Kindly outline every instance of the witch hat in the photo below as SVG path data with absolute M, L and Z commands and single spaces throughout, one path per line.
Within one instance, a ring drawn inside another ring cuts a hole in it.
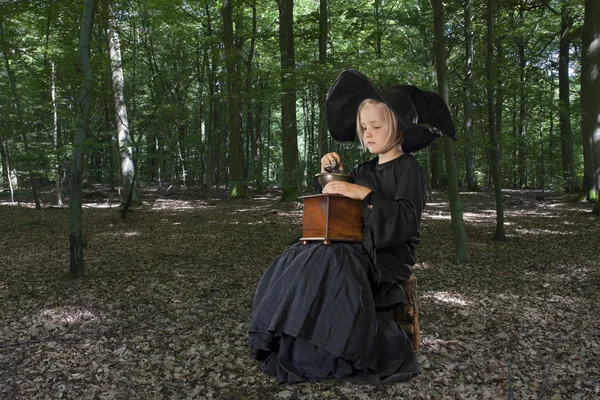
M 456 141 L 456 133 L 449 110 L 444 100 L 436 93 L 422 90 L 413 85 L 400 85 L 379 90 L 365 75 L 355 70 L 345 70 L 338 77 L 329 91 L 326 101 L 326 114 L 328 127 L 332 137 L 339 142 L 356 141 L 356 117 L 359 107 L 363 100 L 370 99 L 385 103 L 396 115 L 398 124 L 404 135 L 404 143 L 401 148 L 405 152 L 412 152 L 420 150 L 426 147 L 434 140 L 444 134 Z

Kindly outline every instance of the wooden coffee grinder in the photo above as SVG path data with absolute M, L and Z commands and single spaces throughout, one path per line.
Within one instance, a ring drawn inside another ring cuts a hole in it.
M 335 194 L 320 194 L 316 195 L 306 196 L 301 197 L 304 201 L 303 224 L 303 232 L 300 240 L 304 245 L 312 241 L 320 241 L 324 244 L 330 244 L 335 241 L 348 242 L 361 242 L 363 227 L 361 201 Z

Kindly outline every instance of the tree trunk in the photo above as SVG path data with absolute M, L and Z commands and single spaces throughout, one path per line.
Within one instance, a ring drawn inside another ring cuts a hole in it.
M 116 28 L 111 24 L 117 24 L 117 20 L 109 17 L 107 33 L 112 79 L 112 86 L 115 105 L 115 112 L 118 143 L 121 162 L 121 169 L 123 188 L 121 195 L 121 211 L 124 218 L 126 214 L 122 212 L 128 208 L 130 199 L 134 199 L 138 202 L 137 196 L 135 196 L 135 181 L 134 183 L 135 170 L 132 153 L 132 144 L 126 105 L 124 97 L 124 78 L 120 48 L 120 39 Z
M 563 177 L 566 191 L 571 194 L 580 190 L 575 170 L 573 155 L 572 135 L 570 117 L 570 103 L 569 60 L 569 54 L 571 38 L 571 31 L 573 19 L 567 6 L 563 4 L 563 8 L 561 14 L 561 26 L 559 50 L 559 112 Z
M 62 175 L 61 160 L 62 142 L 58 124 L 58 110 L 56 98 L 55 71 L 55 66 L 54 62 L 51 62 L 51 94 L 53 113 L 53 136 L 55 152 L 55 177 L 56 181 L 55 185 L 56 193 L 56 203 L 59 207 L 63 207 L 62 194 L 63 187 L 62 182 Z
M 325 105 L 328 88 L 323 79 L 319 81 L 318 103 L 319 109 L 319 123 L 318 127 L 319 159 L 328 152 L 328 142 L 326 112 Z M 327 0 L 320 0 L 319 23 L 319 63 L 322 68 L 322 71 L 325 71 L 325 67 L 327 63 L 327 51 L 328 23 L 328 15 Z
M 473 136 L 472 129 L 473 123 L 472 119 L 473 109 L 471 95 L 473 56 L 473 36 L 472 27 L 471 4 L 471 0 L 465 0 L 464 13 L 465 54 L 464 103 L 465 137 L 465 167 L 467 182 L 467 186 L 470 191 L 478 191 L 478 185 L 475 173 L 475 164 L 473 152 Z
M 256 103 L 251 95 L 247 102 L 247 119 L 248 139 L 250 143 L 252 164 L 252 176 L 257 193 L 263 193 L 262 168 L 261 159 L 262 145 L 260 125 L 261 122 L 262 104 Z M 257 15 L 256 6 L 253 2 L 251 6 L 252 10 L 252 29 L 249 53 L 247 61 L 247 69 L 246 92 L 251 94 L 253 77 L 252 70 L 254 53 L 256 41 L 257 29 Z M 254 115 L 255 111 L 258 122 L 254 122 Z M 255 109 L 254 104 L 256 104 L 256 111 Z
M 301 183 L 297 137 L 296 104 L 294 43 L 293 26 L 293 0 L 279 0 L 279 7 L 280 22 L 279 27 L 279 37 L 281 57 L 281 111 L 283 170 L 282 184 L 283 190 L 282 201 L 296 201 L 300 194 L 300 187 Z
M 526 81 L 526 69 L 525 46 L 525 38 L 522 30 L 518 41 L 520 82 L 519 93 L 519 103 L 518 138 L 518 184 L 520 188 L 525 188 L 528 184 L 527 174 L 526 133 L 526 122 L 525 124 L 527 110 Z M 519 8 L 520 25 L 522 29 L 524 25 L 523 5 L 521 5 Z
M 502 153 L 502 137 L 504 101 L 505 96 L 504 93 L 502 77 L 502 71 L 501 69 L 504 64 L 504 53 L 502 44 L 503 42 L 502 38 L 498 38 L 496 43 L 497 53 L 497 72 L 494 76 L 495 86 L 495 96 L 496 100 L 494 118 L 495 116 L 496 125 L 497 151 L 497 155 L 500 179 L 500 185 L 502 185 L 502 171 L 501 167 Z
M 439 142 L 435 141 L 429 146 L 428 151 L 430 155 L 429 159 L 430 163 L 430 181 L 432 189 L 440 189 L 441 185 L 440 157 L 440 147 Z
M 584 171 L 582 195 L 589 201 L 598 201 L 596 207 L 598 210 L 600 187 L 600 100 L 599 96 L 600 88 L 600 77 L 598 73 L 600 69 L 600 3 L 596 0 L 585 0 L 585 10 L 581 62 L 581 120 L 583 143 Z
M 588 173 L 587 178 L 594 180 L 590 186 L 595 187 L 595 194 L 591 187 L 588 191 L 597 199 L 600 192 L 600 73 L 600 2 L 596 0 L 586 0 L 583 33 L 581 98 L 582 102 L 582 127 L 584 142 L 584 146 L 589 146 L 587 158 L 593 157 L 594 162 L 588 161 Z M 594 213 L 600 216 L 600 200 L 598 200 L 594 208 Z
M 496 228 L 494 236 L 494 240 L 506 240 L 504 225 L 504 221 L 503 198 L 501 184 L 499 162 L 499 148 L 496 136 L 496 125 L 494 109 L 494 89 L 495 85 L 493 63 L 493 49 L 494 45 L 493 30 L 494 17 L 493 16 L 493 4 L 494 0 L 487 0 L 487 56 L 486 60 L 487 82 L 488 127 L 490 136 L 490 142 L 491 170 L 495 193 L 497 218 L 496 216 Z
M 84 4 L 79 46 L 80 66 L 82 73 L 82 85 L 79 100 L 79 112 L 76 117 L 76 129 L 74 138 L 69 197 L 69 219 L 70 259 L 70 277 L 79 277 L 84 275 L 84 268 L 83 249 L 84 245 L 82 223 L 82 203 L 84 148 L 84 143 L 89 132 L 89 119 L 93 79 L 93 75 L 90 62 L 91 35 L 93 26 L 95 0 L 85 0 Z
M 458 264 L 468 262 L 469 258 L 466 235 L 463 217 L 462 204 L 458 189 L 458 177 L 456 163 L 454 155 L 454 143 L 449 137 L 443 136 L 443 143 L 446 165 L 448 180 L 448 191 L 450 206 L 452 226 L 454 233 L 456 249 L 455 260 Z M 436 59 L 436 67 L 438 82 L 439 93 L 446 103 L 448 103 L 448 86 L 446 72 L 446 54 L 444 34 L 444 21 L 442 0 L 431 0 L 434 13 L 434 44 Z
M 10 185 L 9 163 L 8 162 L 8 149 L 4 137 L 0 134 L 0 156 L 2 160 L 2 171 L 3 187 L 9 187 Z
M 236 64 L 239 58 L 238 51 L 234 44 L 233 25 L 233 18 L 232 14 L 233 8 L 232 0 L 224 0 L 222 9 L 223 23 L 223 38 L 225 50 L 225 56 L 227 73 L 226 78 L 228 89 L 229 111 L 229 156 L 230 161 L 232 182 L 230 194 L 230 198 L 247 198 L 247 187 L 244 178 L 243 168 L 244 164 L 243 145 L 240 114 L 241 110 L 239 91 L 239 81 L 236 68 Z
M 541 150 L 540 159 L 540 186 L 542 190 L 542 194 L 545 190 L 546 183 L 545 180 L 545 165 L 546 161 L 545 158 L 544 135 L 544 121 L 545 123 L 543 108 L 540 111 L 540 152 Z
M 196 49 L 196 71 L 198 82 L 198 98 L 200 98 L 197 117 L 199 124 L 199 183 L 201 187 L 206 187 L 208 183 L 207 147 L 206 134 L 205 105 L 204 90 L 204 82 L 206 71 L 205 66 L 207 65 L 208 55 L 208 51 L 206 47 L 202 50 L 202 60 L 200 57 L 200 45 Z M 196 37 L 197 41 L 201 41 L 199 32 Z
M 219 187 L 221 176 L 221 163 L 220 134 L 218 131 L 218 119 L 219 105 L 217 97 L 216 81 L 219 53 L 214 43 L 211 40 L 210 47 L 210 57 L 206 60 L 211 64 L 206 67 L 208 78 L 208 87 L 209 91 L 208 95 L 209 107 L 207 122 L 207 142 L 209 147 L 208 152 L 209 161 L 207 162 L 210 180 L 209 186 Z M 207 37 L 211 37 L 214 33 L 212 27 L 212 20 L 208 1 L 205 7 L 207 22 Z
M 253 163 L 254 167 L 254 177 L 257 187 L 259 193 L 264 191 L 263 168 L 263 152 L 262 131 L 263 109 L 263 102 L 257 102 L 256 108 L 255 131 L 255 146 L 257 152 L 253 153 L 254 159 Z M 260 87 L 260 84 L 257 85 Z M 268 148 L 267 151 L 268 154 Z

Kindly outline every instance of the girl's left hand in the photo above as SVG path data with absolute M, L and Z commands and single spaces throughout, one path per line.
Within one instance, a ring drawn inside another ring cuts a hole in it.
M 328 183 L 323 189 L 323 193 L 328 194 L 337 194 L 345 196 L 353 199 L 360 200 L 364 199 L 371 191 L 369 188 L 359 185 L 343 181 L 335 180 Z

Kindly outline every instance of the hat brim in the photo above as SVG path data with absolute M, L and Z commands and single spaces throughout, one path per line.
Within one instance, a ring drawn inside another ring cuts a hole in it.
M 338 77 L 329 91 L 326 102 L 326 114 L 328 127 L 331 135 L 336 141 L 349 142 L 357 140 L 356 129 L 356 118 L 359 106 L 366 99 L 372 99 L 386 104 L 393 111 L 397 118 L 398 124 L 404 135 L 404 142 L 402 146 L 403 152 L 412 152 L 420 150 L 426 147 L 443 134 L 437 129 L 432 129 L 432 126 L 416 123 L 420 116 L 419 111 L 411 94 L 418 92 L 411 92 L 400 86 L 394 87 L 395 90 L 382 92 L 363 74 L 354 70 L 345 70 Z M 390 96 L 395 96 L 392 102 Z

